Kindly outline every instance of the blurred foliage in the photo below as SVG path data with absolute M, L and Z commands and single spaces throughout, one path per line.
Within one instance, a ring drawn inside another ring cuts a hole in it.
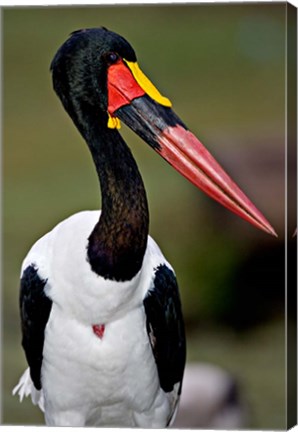
M 62 108 L 52 89 L 49 65 L 57 49 L 72 30 L 102 25 L 121 34 L 131 42 L 137 53 L 139 64 L 163 94 L 171 98 L 175 110 L 225 167 L 266 215 L 279 234 L 280 241 L 270 237 L 230 214 L 199 192 L 124 127 L 121 131 L 136 157 L 146 185 L 151 215 L 151 233 L 177 272 L 189 337 L 189 358 L 222 364 L 240 379 L 252 407 L 253 426 L 257 428 L 284 428 L 284 393 L 283 282 L 279 286 L 272 306 L 270 290 L 266 288 L 263 295 L 253 297 L 272 283 L 270 259 L 264 268 L 261 260 L 252 260 L 261 251 L 283 248 L 284 204 L 284 86 L 285 4 L 208 5 L 51 8 L 5 8 L 3 14 L 3 118 L 4 194 L 3 198 L 4 274 L 3 280 L 4 324 L 4 422 L 9 423 L 38 423 L 42 418 L 28 400 L 20 406 L 10 393 L 26 363 L 21 349 L 18 310 L 18 281 L 21 262 L 31 245 L 43 234 L 65 217 L 79 210 L 99 208 L 100 204 L 98 184 L 90 156 L 81 138 Z M 234 335 L 234 329 L 238 330 L 237 319 L 230 321 L 226 317 L 241 316 L 241 310 L 250 316 L 244 337 Z M 279 319 L 274 323 L 254 329 L 250 325 L 260 323 L 265 317 Z M 273 265 L 283 274 L 284 259 L 279 254 Z M 251 289 L 260 278 L 263 282 L 257 290 Z M 253 261 L 255 270 L 245 263 Z

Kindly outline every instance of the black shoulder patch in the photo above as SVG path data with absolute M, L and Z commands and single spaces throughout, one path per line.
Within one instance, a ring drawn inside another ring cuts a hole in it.
M 52 305 L 52 301 L 45 295 L 44 288 L 47 281 L 40 278 L 38 274 L 38 269 L 32 264 L 25 269 L 22 276 L 20 286 L 20 309 L 22 333 L 22 343 L 30 369 L 30 373 L 33 383 L 37 390 L 41 390 L 41 367 L 43 355 L 44 337 L 44 332 L 50 313 Z
M 157 366 L 161 388 L 166 392 L 172 392 L 175 383 L 180 383 L 179 393 L 180 395 L 186 358 L 186 346 L 184 324 L 178 287 L 175 275 L 166 265 L 161 265 L 156 269 L 154 283 L 154 288 L 148 292 L 144 300 L 144 306 L 147 319 L 146 324 L 149 338 Z

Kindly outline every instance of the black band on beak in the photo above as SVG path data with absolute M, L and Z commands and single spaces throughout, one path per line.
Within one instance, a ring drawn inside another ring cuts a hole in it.
M 159 136 L 163 133 L 166 128 L 173 127 L 179 125 L 186 129 L 186 127 L 172 109 L 159 104 L 152 99 L 147 95 L 131 100 L 131 103 L 123 106 L 116 111 L 115 110 L 115 115 L 152 147 L 156 150 L 160 149 L 160 145 L 158 141 Z

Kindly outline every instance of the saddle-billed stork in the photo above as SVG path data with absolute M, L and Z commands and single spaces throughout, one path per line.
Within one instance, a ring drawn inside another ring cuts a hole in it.
M 174 271 L 148 233 L 149 220 L 147 200 L 143 182 L 132 154 L 119 133 L 120 121 L 126 124 L 177 170 L 199 188 L 226 207 L 262 230 L 275 235 L 273 228 L 172 110 L 170 99 L 164 98 L 139 68 L 134 50 L 124 38 L 104 27 L 74 31 L 56 54 L 51 64 L 53 86 L 63 105 L 89 147 L 100 182 L 102 201 L 102 211 L 82 211 L 63 221 L 34 244 L 22 264 L 20 290 L 20 307 L 22 331 L 22 343 L 29 366 L 13 391 L 21 397 L 31 394 L 32 400 L 44 410 L 46 424 L 56 426 L 84 426 L 88 425 L 140 427 L 165 427 L 173 420 L 181 391 L 186 354 L 184 327 L 178 288 Z

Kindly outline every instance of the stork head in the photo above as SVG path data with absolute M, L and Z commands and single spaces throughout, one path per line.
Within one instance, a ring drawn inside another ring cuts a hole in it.
M 87 141 L 96 133 L 111 133 L 120 128 L 121 121 L 133 130 L 179 172 L 200 189 L 227 208 L 255 226 L 272 235 L 276 235 L 274 230 L 266 219 L 228 175 L 203 145 L 172 110 L 170 100 L 162 95 L 141 70 L 138 65 L 135 53 L 130 44 L 121 36 L 104 28 L 76 30 L 60 48 L 52 61 L 53 85 L 65 108 Z

